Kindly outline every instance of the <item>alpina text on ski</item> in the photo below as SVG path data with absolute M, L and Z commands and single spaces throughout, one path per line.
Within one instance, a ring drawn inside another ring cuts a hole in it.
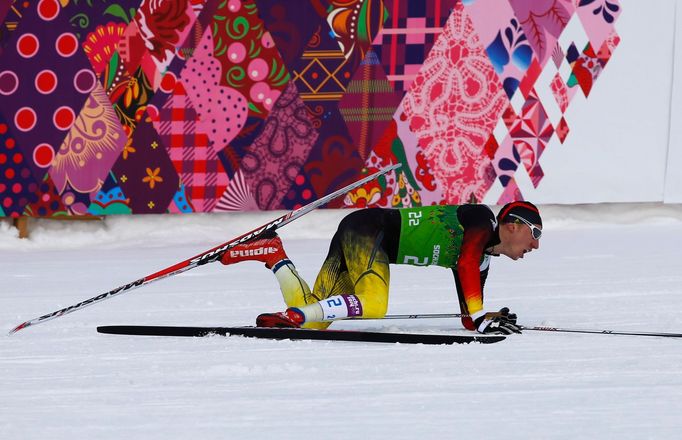
M 283 226 L 338 197 L 376 178 L 400 167 L 402 164 L 394 164 L 368 176 L 295 210 L 291 211 L 276 219 L 223 244 L 198 255 L 157 272 L 94 297 L 73 305 L 22 323 L 10 331 L 10 335 L 30 326 L 50 320 L 81 309 L 85 307 L 164 278 L 176 275 L 198 266 L 219 260 L 225 252 L 241 243 L 248 241 L 268 231 L 273 231 Z

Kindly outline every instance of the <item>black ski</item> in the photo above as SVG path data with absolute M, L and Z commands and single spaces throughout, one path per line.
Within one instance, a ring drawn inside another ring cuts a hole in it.
M 265 339 L 284 340 L 321 340 L 344 341 L 388 343 L 421 344 L 442 345 L 446 344 L 483 343 L 492 343 L 504 340 L 504 336 L 426 334 L 373 332 L 369 331 L 343 330 L 326 330 L 250 327 L 198 327 L 114 325 L 96 327 L 99 333 L 127 335 L 193 337 L 201 337 L 213 335 L 230 336 L 240 336 Z

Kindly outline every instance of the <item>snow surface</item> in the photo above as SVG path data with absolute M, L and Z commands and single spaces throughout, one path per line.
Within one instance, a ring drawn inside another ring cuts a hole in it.
M 167 338 L 100 335 L 95 326 L 113 324 L 200 325 L 251 325 L 258 313 L 283 309 L 283 303 L 274 277 L 259 262 L 226 267 L 212 263 L 6 337 L 0 333 L 0 439 L 351 439 L 503 439 L 679 439 L 682 431 L 682 339 L 530 332 L 490 345 L 425 346 L 308 341 L 273 341 L 238 338 Z M 518 262 L 494 258 L 486 292 L 487 309 L 510 306 L 524 325 L 638 331 L 682 332 L 682 278 L 680 260 L 682 245 L 682 207 L 655 205 L 602 205 L 570 207 L 544 206 L 545 230 L 540 249 Z M 273 212 L 254 214 L 118 217 L 99 222 L 32 221 L 31 239 L 21 240 L 7 222 L 0 222 L 0 330 L 79 302 L 203 252 L 279 215 Z M 458 313 L 451 272 L 445 269 L 392 266 L 390 313 Z M 338 220 L 348 211 L 317 211 L 281 229 L 288 254 L 312 284 Z M 456 320 L 434 319 L 335 323 L 335 328 L 359 328 L 383 331 L 464 332 Z

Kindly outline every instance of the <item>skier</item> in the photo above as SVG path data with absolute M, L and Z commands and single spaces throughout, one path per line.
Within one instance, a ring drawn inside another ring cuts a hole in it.
M 256 320 L 259 327 L 297 327 L 325 329 L 335 320 L 350 317 L 382 318 L 387 312 L 390 274 L 388 264 L 407 264 L 420 266 L 437 265 L 453 270 L 464 328 L 488 334 L 503 334 L 520 333 L 515 316 L 506 307 L 497 312 L 486 312 L 483 306 L 483 288 L 488 273 L 491 256 L 505 255 L 515 261 L 538 247 L 543 225 L 538 208 L 530 202 L 519 201 L 506 204 L 496 216 L 488 206 L 479 204 L 445 205 L 399 209 L 369 208 L 352 212 L 342 220 L 331 242 L 328 254 L 311 290 L 286 254 L 280 239 L 274 232 L 237 246 L 225 253 L 220 262 L 226 265 L 248 260 L 261 261 L 274 272 L 288 308 L 283 312 L 260 314 Z

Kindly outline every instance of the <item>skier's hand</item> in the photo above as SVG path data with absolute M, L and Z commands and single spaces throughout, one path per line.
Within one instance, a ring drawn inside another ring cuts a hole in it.
M 489 312 L 476 319 L 475 324 L 478 332 L 486 334 L 504 334 L 521 333 L 521 328 L 516 324 L 517 320 L 516 314 L 510 312 L 508 308 L 504 307 L 498 312 Z

